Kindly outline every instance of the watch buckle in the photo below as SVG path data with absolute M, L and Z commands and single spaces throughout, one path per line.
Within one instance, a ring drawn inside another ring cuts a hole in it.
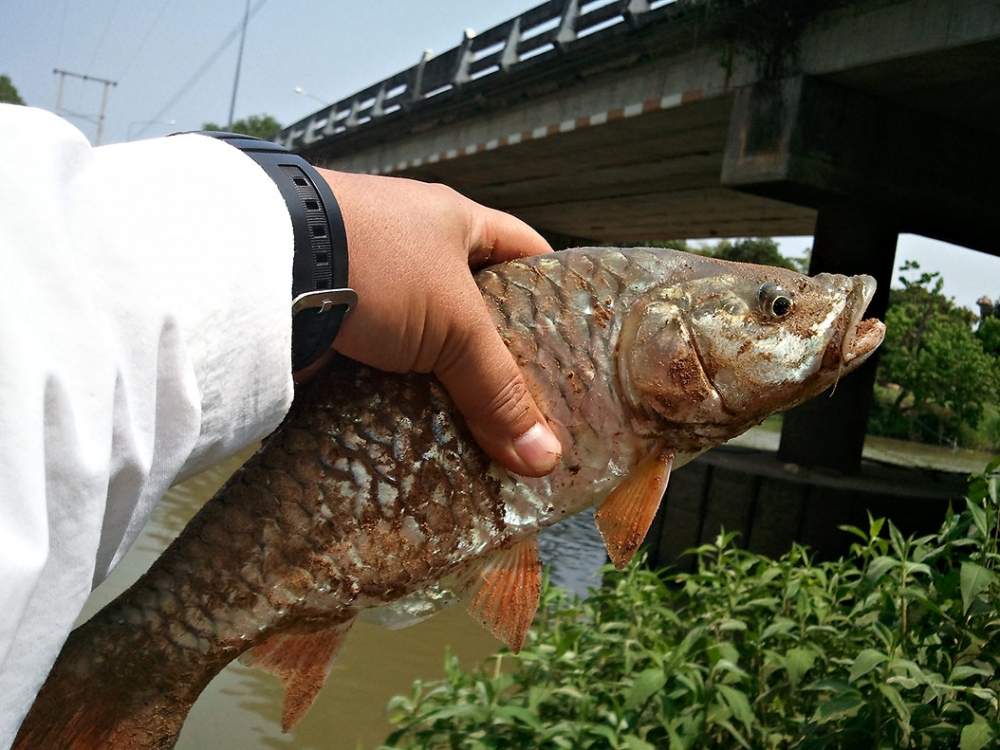
M 349 288 L 319 290 L 298 295 L 292 302 L 292 313 L 293 317 L 303 310 L 312 308 L 316 310 L 316 314 L 323 314 L 329 311 L 333 306 L 346 305 L 345 314 L 356 306 L 358 299 L 356 292 Z

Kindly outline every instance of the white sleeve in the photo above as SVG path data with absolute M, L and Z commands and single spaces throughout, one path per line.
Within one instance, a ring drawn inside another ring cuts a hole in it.
M 274 183 L 252 160 L 227 144 L 195 134 L 93 149 L 76 129 L 48 112 L 0 104 L 0 748 L 7 747 L 93 585 L 103 579 L 128 548 L 154 506 L 173 482 L 215 463 L 269 433 L 280 421 L 292 400 L 290 306 L 293 237 L 289 215 Z

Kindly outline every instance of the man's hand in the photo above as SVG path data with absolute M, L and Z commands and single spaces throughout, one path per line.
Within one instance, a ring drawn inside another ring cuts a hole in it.
M 488 264 L 551 251 L 549 245 L 531 228 L 511 216 L 481 206 L 446 187 L 411 180 L 319 170 L 334 190 L 344 217 L 350 256 L 350 284 L 360 296 L 357 307 L 346 317 L 333 348 L 343 354 L 373 367 L 393 372 L 433 372 L 448 390 L 482 448 L 512 472 L 528 476 L 541 476 L 555 468 L 562 449 L 530 395 L 518 367 L 500 339 L 472 276 L 472 271 Z

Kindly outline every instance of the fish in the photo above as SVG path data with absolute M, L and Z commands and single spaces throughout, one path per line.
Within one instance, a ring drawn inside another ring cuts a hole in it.
M 727 262 L 664 248 L 577 248 L 490 266 L 475 276 L 498 331 L 523 372 L 529 389 L 564 448 L 556 470 L 542 478 L 516 477 L 480 450 L 444 388 L 431 375 L 383 373 L 342 358 L 299 390 L 284 422 L 129 590 L 71 633 L 16 737 L 16 750 L 172 748 L 191 706 L 211 679 L 234 659 L 274 674 L 285 689 L 281 728 L 287 731 L 303 716 L 324 683 L 342 644 L 358 617 L 396 628 L 419 621 L 457 602 L 514 652 L 522 646 L 539 605 L 541 569 L 538 532 L 590 506 L 612 562 L 622 568 L 637 553 L 675 468 L 779 412 L 821 393 L 868 359 L 884 338 L 884 324 L 863 316 L 876 287 L 872 277 L 821 274 L 811 278 L 783 269 Z

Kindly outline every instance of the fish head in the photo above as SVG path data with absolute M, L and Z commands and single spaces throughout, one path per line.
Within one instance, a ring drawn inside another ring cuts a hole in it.
M 698 259 L 688 279 L 648 290 L 635 302 L 623 323 L 619 344 L 619 374 L 625 398 L 638 412 L 647 416 L 647 432 L 673 432 L 672 441 L 680 449 L 701 450 L 738 434 L 776 412 L 782 411 L 817 395 L 865 361 L 881 343 L 886 329 L 880 321 L 862 319 L 876 288 L 873 277 L 821 274 L 811 278 L 783 269 Z

